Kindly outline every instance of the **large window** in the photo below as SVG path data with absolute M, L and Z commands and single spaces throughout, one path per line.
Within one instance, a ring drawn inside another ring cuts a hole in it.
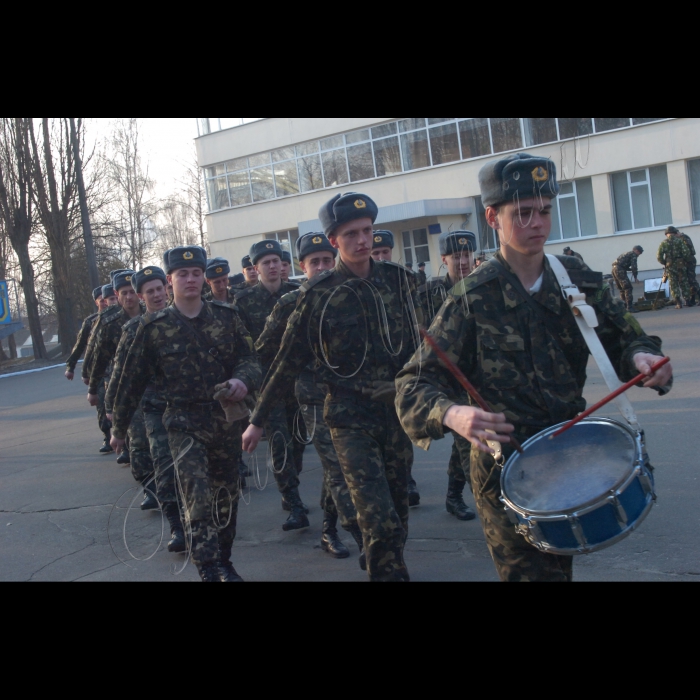
M 614 202 L 617 232 L 640 230 L 664 226 L 672 223 L 672 217 L 668 177 L 666 165 L 643 169 L 616 173 L 611 176 Z
M 429 236 L 427 227 L 410 231 L 406 231 L 402 232 L 402 236 L 404 256 L 403 260 L 405 264 L 409 263 L 413 264 L 414 271 L 418 272 L 418 265 L 421 263 L 426 263 L 426 273 L 429 278 L 431 276 L 430 263 L 430 259 Z
M 598 234 L 595 211 L 592 182 L 590 178 L 586 178 L 570 182 L 561 183 L 561 194 L 554 202 L 553 211 L 552 230 L 549 241 L 554 241 L 593 236 Z
M 693 221 L 696 222 L 700 221 L 700 160 L 693 160 L 688 162 L 689 179 L 693 210 Z
M 398 174 L 565 140 L 584 137 L 616 129 L 633 127 L 667 118 L 409 118 L 234 160 L 205 169 L 210 211 L 214 211 Z

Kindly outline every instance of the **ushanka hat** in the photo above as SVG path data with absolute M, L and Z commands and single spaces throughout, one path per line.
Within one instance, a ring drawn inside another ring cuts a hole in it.
M 560 191 L 555 164 L 548 158 L 537 157 L 526 153 L 517 153 L 489 163 L 483 167 L 479 174 L 479 180 L 483 207 L 496 206 L 518 200 L 540 197 L 553 199 L 559 195 Z
M 176 247 L 167 253 L 166 271 L 168 275 L 176 270 L 186 268 L 199 268 L 203 271 L 206 271 L 207 261 L 206 251 L 202 248 L 198 246 Z
M 228 261 L 220 257 L 216 257 L 208 261 L 205 274 L 206 278 L 210 280 L 225 276 L 229 276 L 231 271 Z
M 395 246 L 394 237 L 393 233 L 389 231 L 383 230 L 374 231 L 373 245 L 373 249 L 389 247 L 393 250 Z
M 368 218 L 374 223 L 378 216 L 378 208 L 375 202 L 366 195 L 352 192 L 344 195 L 339 194 L 328 202 L 320 209 L 319 216 L 326 235 L 330 236 L 337 227 L 343 224 L 357 219 Z
M 132 277 L 131 283 L 134 289 L 139 294 L 145 284 L 156 280 L 160 280 L 165 285 L 167 281 L 166 274 L 162 268 L 155 266 L 149 266 L 134 274 Z
M 325 234 L 321 233 L 308 233 L 298 238 L 296 244 L 298 258 L 303 261 L 308 255 L 320 252 L 328 252 L 332 253 L 334 257 L 337 257 L 338 251 L 331 244 Z

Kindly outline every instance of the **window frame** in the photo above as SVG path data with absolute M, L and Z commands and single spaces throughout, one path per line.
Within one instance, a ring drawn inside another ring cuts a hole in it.
M 625 173 L 627 180 L 627 192 L 633 229 L 615 230 L 615 235 L 620 234 L 638 233 L 659 230 L 668 224 L 656 224 L 656 213 L 654 207 L 654 196 L 652 190 L 652 182 L 650 168 L 659 166 L 649 166 L 642 168 L 635 168 L 631 170 L 623 171 L 618 171 L 609 175 L 610 190 L 613 204 L 615 225 L 617 229 L 618 222 L 617 201 L 615 195 L 612 176 L 621 173 Z M 651 217 L 651 226 L 639 228 L 636 228 L 636 219 L 634 207 L 634 201 L 632 197 L 632 187 L 647 187 L 648 193 L 650 217 Z M 630 174 L 645 171 L 646 181 L 633 183 Z M 668 164 L 661 164 L 667 168 Z

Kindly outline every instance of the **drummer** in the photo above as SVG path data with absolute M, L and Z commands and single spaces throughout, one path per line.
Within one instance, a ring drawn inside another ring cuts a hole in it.
M 460 368 L 495 412 L 490 414 L 469 405 L 471 401 L 425 343 L 397 379 L 397 408 L 404 428 L 416 445 L 428 450 L 432 440 L 443 438 L 449 428 L 471 442 L 471 474 L 476 504 L 495 565 L 501 581 L 573 581 L 573 558 L 539 552 L 517 533 L 500 501 L 500 472 L 486 439 L 502 442 L 505 460 L 513 454 L 508 435 L 512 433 L 522 442 L 548 428 L 575 417 L 587 407 L 583 395 L 589 352 L 543 251 L 551 231 L 553 205 L 560 191 L 555 164 L 551 160 L 518 153 L 484 166 L 479 177 L 487 222 L 500 239 L 500 251 L 452 290 L 429 331 Z M 650 377 L 642 384 L 664 394 L 671 390 L 672 370 L 669 364 L 652 376 L 651 367 L 662 354 L 661 339 L 647 336 L 622 303 L 614 299 L 600 276 L 575 257 L 563 256 L 559 258 L 598 315 L 597 333 L 623 382 L 643 372 Z M 498 434 L 487 438 L 487 430 Z

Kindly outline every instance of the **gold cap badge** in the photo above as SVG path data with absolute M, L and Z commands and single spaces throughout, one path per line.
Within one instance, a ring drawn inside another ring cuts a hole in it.
M 374 241 L 376 243 L 381 243 L 383 239 L 382 238 L 381 236 L 375 236 Z
M 549 174 L 546 168 L 542 167 L 543 166 L 539 166 L 532 171 L 532 176 L 535 182 L 546 182 L 549 178 Z
M 274 248 L 273 244 L 269 243 L 266 246 L 267 249 L 272 249 Z
M 323 240 L 322 238 L 317 236 L 318 237 L 316 237 L 312 239 L 312 243 L 317 245 L 322 244 Z
M 146 276 L 149 276 L 153 274 L 153 271 L 149 269 L 145 269 L 143 274 Z
M 462 246 L 466 246 L 468 242 L 466 238 L 462 238 L 457 242 Z
M 126 282 L 131 282 L 132 278 L 132 276 L 126 276 L 125 279 Z
M 185 252 L 183 255 L 183 259 L 188 261 L 193 259 L 194 257 L 193 253 L 189 252 Z
M 219 274 L 223 272 L 223 268 L 219 267 L 220 268 L 216 268 L 216 273 L 220 273 Z
M 363 200 L 356 200 L 354 204 L 354 206 L 358 209 L 363 209 L 367 208 L 367 203 Z

